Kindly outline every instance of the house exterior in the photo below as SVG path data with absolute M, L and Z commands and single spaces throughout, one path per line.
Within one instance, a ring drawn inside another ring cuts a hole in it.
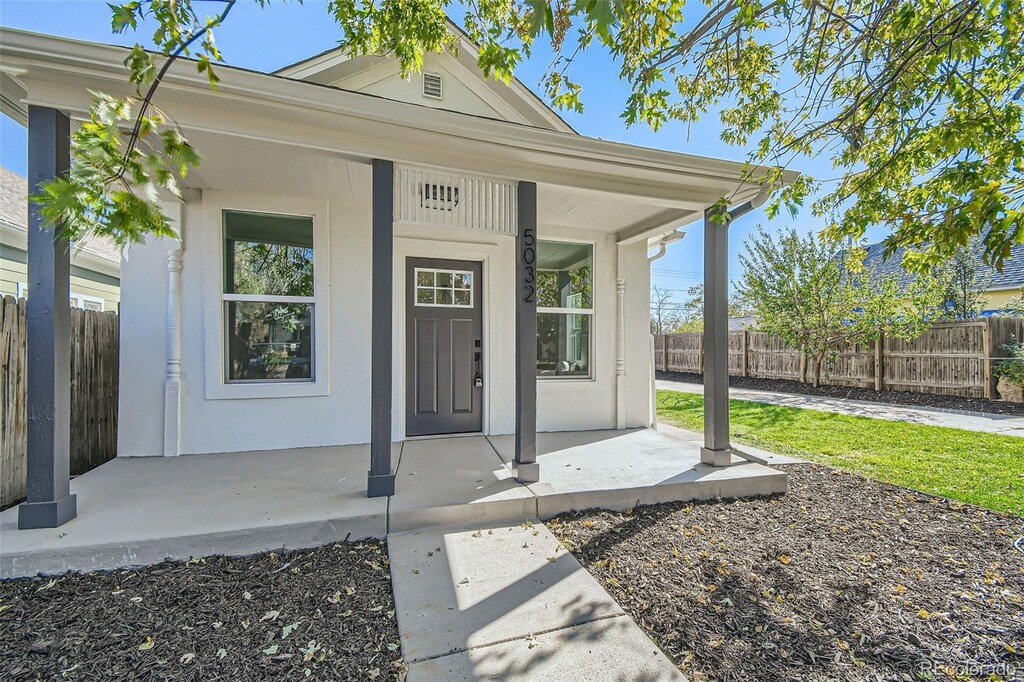
M 403 80 L 391 58 L 356 58 L 332 50 L 269 75 L 224 66 L 216 93 L 188 61 L 174 65 L 156 97 L 203 155 L 202 166 L 185 180 L 184 201 L 166 201 L 181 241 L 155 239 L 131 249 L 122 268 L 119 457 L 168 456 L 369 443 L 367 494 L 388 495 L 394 490 L 393 447 L 406 439 L 451 433 L 516 434 L 514 473 L 520 481 L 538 481 L 535 432 L 642 427 L 652 424 L 652 379 L 649 332 L 649 251 L 695 220 L 722 196 L 748 208 L 765 198 L 761 185 L 746 176 L 743 164 L 589 138 L 578 134 L 517 80 L 507 85 L 484 79 L 476 68 L 472 44 L 464 40 L 459 55 L 427 55 L 423 72 Z M 29 103 L 30 176 L 60 173 L 67 122 L 86 113 L 91 90 L 125 94 L 124 48 L 2 29 L 0 67 L 10 89 L 3 102 Z M 726 343 L 727 225 L 708 221 L 706 245 L 709 332 L 721 341 L 709 350 L 707 462 L 728 461 Z M 22 507 L 22 524 L 57 524 L 73 511 L 48 430 L 28 452 L 45 463 L 44 492 Z M 40 235 L 41 287 L 62 262 Z M 36 311 L 47 333 L 59 333 L 60 323 Z M 60 407 L 60 397 L 44 386 L 36 394 Z
M 28 208 L 26 199 L 28 192 L 27 179 L 8 169 L 0 166 L 0 295 L 22 298 L 27 297 L 28 287 L 27 256 Z M 75 245 L 71 254 L 70 301 L 72 306 L 89 310 L 117 312 L 120 299 L 120 251 L 109 239 L 93 236 Z
M 979 248 L 975 273 L 976 281 L 984 283 L 985 302 L 982 314 L 987 316 L 999 314 L 1015 299 L 1021 296 L 1024 285 L 1024 244 L 1016 243 L 1011 248 L 1002 270 L 998 270 L 984 262 Z M 902 277 L 910 277 L 902 268 L 903 248 L 899 249 L 891 256 L 885 257 L 885 245 L 881 242 L 866 246 L 864 265 L 884 276 L 899 272 Z

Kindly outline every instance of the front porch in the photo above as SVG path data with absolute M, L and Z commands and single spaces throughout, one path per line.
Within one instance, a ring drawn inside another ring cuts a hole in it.
M 737 497 L 786 492 L 785 473 L 737 458 L 727 467 L 712 467 L 700 462 L 701 435 L 689 432 L 638 429 L 622 431 L 582 431 L 538 434 L 538 455 L 546 473 L 541 483 L 522 484 L 512 476 L 513 436 L 475 436 L 410 440 L 395 445 L 396 489 L 392 497 L 367 498 L 365 468 L 369 445 L 360 445 L 160 458 L 117 459 L 71 481 L 72 492 L 91 511 L 57 528 L 17 530 L 17 507 L 0 513 L 0 533 L 3 537 L 0 578 L 75 570 L 85 571 L 218 554 L 238 555 L 280 548 L 294 549 L 430 526 L 456 526 L 471 523 L 519 523 L 528 519 L 545 519 L 570 510 L 596 507 L 618 509 L 669 501 Z

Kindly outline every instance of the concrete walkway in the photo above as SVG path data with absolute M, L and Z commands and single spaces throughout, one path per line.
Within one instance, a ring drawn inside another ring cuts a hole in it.
M 730 388 L 730 397 L 735 399 L 882 419 L 955 428 L 972 431 L 992 433 L 1011 436 L 1024 437 L 1024 417 L 992 413 L 964 411 L 940 408 L 900 406 L 874 402 L 737 388 Z M 667 380 L 656 380 L 656 387 L 661 390 L 670 390 L 692 393 L 703 393 L 703 385 Z
M 426 529 L 389 535 L 392 580 L 403 656 L 409 666 L 408 681 L 440 680 L 521 679 L 556 681 L 619 680 L 628 681 L 681 680 L 686 678 L 542 523 L 518 525 L 462 529 Z

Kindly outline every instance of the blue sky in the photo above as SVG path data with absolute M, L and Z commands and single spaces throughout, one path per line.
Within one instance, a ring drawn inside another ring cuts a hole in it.
M 254 1 L 239 3 L 215 37 L 228 63 L 258 70 L 273 70 L 335 46 L 340 30 L 326 11 L 326 0 L 307 0 L 302 4 L 276 2 L 262 11 Z M 573 75 L 583 86 L 584 114 L 562 112 L 563 117 L 584 135 L 695 154 L 743 160 L 744 150 L 721 143 L 719 122 L 714 112 L 689 130 L 683 125 L 667 125 L 656 133 L 642 124 L 628 129 L 619 117 L 630 88 L 618 80 L 618 67 L 600 49 L 581 56 Z M 144 31 L 117 36 L 110 32 L 110 11 L 105 2 L 94 0 L 0 0 L 0 25 L 87 40 L 119 44 L 148 43 L 149 35 Z M 688 229 L 686 238 L 672 245 L 665 257 L 655 263 L 654 284 L 674 291 L 677 302 L 685 296 L 684 289 L 702 281 L 702 229 L 697 223 Z M 784 215 L 771 221 L 759 210 L 739 219 L 731 229 L 730 280 L 739 276 L 738 255 L 744 238 L 760 224 L 771 230 L 793 226 L 804 232 L 821 226 L 807 209 L 796 219 Z M 0 164 L 21 173 L 25 172 L 26 141 L 24 128 L 4 117 L 0 125 Z M 516 73 L 522 81 L 536 90 L 546 64 L 545 55 L 537 54 Z M 831 176 L 828 160 L 805 159 L 795 169 L 820 177 Z M 196 3 L 209 5 L 211 13 L 218 11 L 215 3 Z M 885 235 L 868 234 L 874 240 Z

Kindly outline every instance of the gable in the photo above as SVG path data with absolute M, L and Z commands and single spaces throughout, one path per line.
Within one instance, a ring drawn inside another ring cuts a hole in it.
M 276 71 L 275 75 L 316 83 L 419 105 L 564 132 L 575 133 L 573 129 L 521 82 L 514 79 L 508 85 L 483 76 L 476 64 L 476 52 L 471 42 L 462 37 L 458 54 L 446 53 L 425 55 L 423 71 L 401 78 L 397 59 L 390 57 L 350 57 L 338 48 Z M 440 76 L 441 98 L 424 94 L 424 79 L 425 75 Z

